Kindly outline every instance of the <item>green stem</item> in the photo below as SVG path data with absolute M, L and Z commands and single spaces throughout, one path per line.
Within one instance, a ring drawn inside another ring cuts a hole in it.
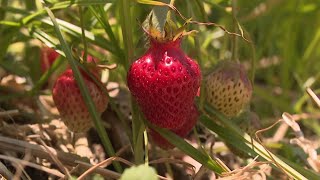
M 118 54 L 118 57 L 120 58 L 117 59 L 121 65 L 126 66 L 125 63 L 125 56 L 123 50 L 120 48 L 119 43 L 116 38 L 112 30 L 110 23 L 108 22 L 109 18 L 106 15 L 106 13 L 102 5 L 96 6 L 89 6 L 89 9 L 91 12 L 96 18 L 100 23 L 104 29 L 110 39 L 111 42 L 115 49 Z
M 145 129 L 140 115 L 139 114 L 138 106 L 134 99 L 131 100 L 132 112 L 132 129 L 133 137 L 132 141 L 133 143 L 134 157 L 136 164 L 140 164 L 144 163 L 143 156 L 144 152 L 143 147 L 143 135 L 144 129 Z
M 256 70 L 256 52 L 255 45 L 247 30 L 245 28 L 241 28 L 245 35 L 246 33 L 247 35 L 246 39 L 247 38 L 250 42 L 249 44 L 250 44 L 251 51 L 252 53 L 251 64 L 250 79 L 252 84 L 254 85 L 255 74 Z
M 120 15 L 121 13 L 120 19 L 122 32 L 124 43 L 125 48 L 126 52 L 126 57 L 127 63 L 125 68 L 128 69 L 130 64 L 133 62 L 133 58 L 134 54 L 133 51 L 134 49 L 133 42 L 132 27 L 133 25 L 131 21 L 131 18 L 129 5 L 130 1 L 124 0 L 120 0 Z
M 63 52 L 64 52 L 73 72 L 74 76 L 79 87 L 80 91 L 81 94 L 84 99 L 85 104 L 92 118 L 93 118 L 94 124 L 101 139 L 102 143 L 106 150 L 108 155 L 110 156 L 114 156 L 115 152 L 113 148 L 110 140 L 105 130 L 100 118 L 100 114 L 96 111 L 95 105 L 91 97 L 87 87 L 81 74 L 79 69 L 78 68 L 75 60 L 72 55 L 71 50 L 64 38 L 62 34 L 58 23 L 57 22 L 55 17 L 52 12 L 47 6 L 44 7 L 48 14 L 54 26 L 54 28 L 60 42 Z M 113 162 L 113 164 L 118 172 L 122 172 L 122 168 L 119 163 L 120 162 Z
M 200 69 L 205 69 L 204 65 L 204 61 L 205 62 L 203 57 L 203 53 L 201 53 L 201 44 L 199 39 L 198 36 L 195 36 L 194 39 L 194 46 L 196 53 L 196 57 L 198 62 L 200 66 Z M 203 109 L 203 105 L 205 100 L 205 82 L 204 78 L 206 77 L 202 77 L 202 81 L 200 87 L 200 96 L 199 109 Z M 195 9 L 192 5 L 192 4 L 187 3 L 188 8 L 190 11 L 193 18 L 196 18 L 197 16 L 197 12 L 196 14 Z M 200 31 L 199 28 L 199 26 L 192 26 L 192 29 L 194 29 L 198 31 Z M 206 21 L 205 16 L 201 16 L 199 17 L 201 21 Z M 195 2 L 195 5 L 199 5 L 198 2 Z M 198 7 L 201 9 L 201 6 Z
M 133 44 L 132 29 L 133 25 L 131 21 L 131 15 L 129 5 L 130 1 L 124 0 L 120 0 L 120 20 L 122 32 L 124 43 L 126 55 L 126 60 L 125 67 L 128 71 L 129 66 L 133 61 L 134 54 L 133 52 L 134 48 Z M 143 147 L 143 138 L 144 126 L 139 114 L 138 106 L 137 105 L 133 98 L 132 99 L 131 103 L 132 109 L 132 128 L 133 136 L 132 138 L 134 154 L 135 162 L 136 164 L 140 164 L 144 163 L 144 159 L 143 156 L 144 152 Z
M 83 11 L 81 6 L 79 6 L 80 21 L 81 29 L 82 40 L 84 47 L 84 52 L 83 59 L 86 63 L 87 59 L 87 44 L 86 40 L 85 31 L 84 24 Z
M 40 77 L 39 81 L 36 82 L 36 83 L 31 90 L 32 91 L 28 91 L 28 92 L 31 96 L 36 95 L 40 92 L 39 91 L 48 80 L 50 77 L 58 68 L 59 67 L 63 64 L 63 60 L 61 56 L 56 60 L 55 60 L 51 67 Z
M 239 32 L 238 31 L 238 22 L 236 18 L 237 14 L 236 6 L 237 6 L 236 0 L 232 0 L 232 8 L 233 24 L 233 28 L 235 33 Z M 233 43 L 232 44 L 232 60 L 238 61 L 238 40 L 237 36 L 232 36 Z
M 250 45 L 252 52 L 251 66 L 252 68 L 251 67 L 250 77 L 251 83 L 254 84 L 255 77 L 256 67 L 256 53 L 255 46 L 252 41 L 253 40 L 249 39 L 251 41 Z

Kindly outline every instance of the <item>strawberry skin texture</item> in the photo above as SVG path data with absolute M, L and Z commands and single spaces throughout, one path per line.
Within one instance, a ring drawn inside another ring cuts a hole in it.
M 128 86 L 132 94 L 135 98 L 139 105 L 147 120 L 156 125 L 163 128 L 174 129 L 181 127 L 190 118 L 186 115 L 192 111 L 192 105 L 201 81 L 201 75 L 199 67 L 197 63 L 186 55 L 180 48 L 181 39 L 171 42 L 161 43 L 151 39 L 151 45 L 148 51 L 140 58 L 133 63 L 130 68 L 127 76 Z
M 182 138 L 186 137 L 190 132 L 196 124 L 199 116 L 199 113 L 196 107 L 193 105 L 191 112 L 189 113 L 188 120 L 180 127 L 176 129 L 170 130 Z M 149 134 L 154 143 L 156 144 L 163 149 L 167 150 L 170 149 L 174 148 L 174 146 L 170 143 L 158 133 L 155 130 L 149 129 Z
M 53 63 L 59 56 L 59 55 L 54 49 L 47 47 L 45 47 L 41 49 L 40 56 L 40 60 L 41 70 L 43 73 L 49 69 Z
M 207 100 L 210 104 L 228 117 L 233 117 L 237 116 L 246 105 L 250 102 L 252 94 L 252 86 L 242 65 L 236 62 L 232 61 L 220 61 L 212 73 L 207 76 L 206 81 L 206 90 Z
M 83 99 L 76 81 L 74 77 L 72 69 L 67 69 L 63 74 L 59 76 L 54 85 L 52 95 L 56 106 L 60 114 L 61 118 L 69 129 L 74 132 L 84 132 L 88 130 L 92 127 L 92 120 L 88 110 Z M 103 92 L 97 84 L 85 73 L 81 72 L 90 94 L 92 98 L 97 110 L 100 114 L 107 108 L 108 100 L 107 96 Z

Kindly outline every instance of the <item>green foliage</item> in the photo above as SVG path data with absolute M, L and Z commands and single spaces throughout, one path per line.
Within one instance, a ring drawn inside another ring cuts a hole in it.
M 226 170 L 218 161 L 214 160 L 207 154 L 200 151 L 196 149 L 188 143 L 183 140 L 178 136 L 170 131 L 166 130 L 167 129 L 158 128 L 150 124 L 156 131 L 168 141 L 177 147 L 185 153 L 210 169 L 219 174 L 223 173 L 221 172 L 226 172 Z

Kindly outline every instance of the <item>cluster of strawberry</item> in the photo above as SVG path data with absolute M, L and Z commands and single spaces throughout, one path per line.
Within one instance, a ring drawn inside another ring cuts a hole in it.
M 146 53 L 137 60 L 132 63 L 127 75 L 127 81 L 130 91 L 140 107 L 147 121 L 156 126 L 167 129 L 181 137 L 185 137 L 190 132 L 197 122 L 199 113 L 194 103 L 194 99 L 198 93 L 201 82 L 201 72 L 198 64 L 184 53 L 181 48 L 182 35 L 177 38 L 175 34 L 169 36 L 159 37 L 157 32 L 155 36 L 149 34 L 150 42 L 150 46 Z M 206 101 L 228 117 L 236 117 L 250 101 L 252 93 L 252 86 L 242 65 L 234 61 L 220 61 L 209 75 L 205 78 L 206 96 Z M 81 95 L 72 71 L 69 67 L 65 72 L 60 75 L 56 81 L 53 88 L 53 99 L 60 113 L 62 119 L 71 131 L 78 132 L 87 131 L 91 126 L 92 120 Z M 94 81 L 89 75 L 81 71 L 85 82 L 93 100 L 99 113 L 102 113 L 106 109 L 108 102 L 107 97 L 97 83 L 98 78 Z M 41 55 L 42 61 L 42 71 L 46 70 L 58 56 L 55 51 L 49 48 L 44 48 Z M 149 134 L 157 145 L 164 149 L 173 148 L 173 145 L 163 138 L 153 129 L 149 128 Z M 96 76 L 97 72 L 91 72 Z M 90 57 L 87 59 L 91 60 L 94 58 Z

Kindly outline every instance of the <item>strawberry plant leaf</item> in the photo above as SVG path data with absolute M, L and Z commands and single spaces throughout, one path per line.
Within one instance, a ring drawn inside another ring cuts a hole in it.
M 144 28 L 148 30 L 150 28 L 149 25 L 150 24 L 152 24 L 154 28 L 161 32 L 162 32 L 165 26 L 166 22 L 166 20 L 169 9 L 168 7 L 161 7 L 157 6 L 155 7 L 154 7 L 147 17 L 143 23 Z M 168 3 L 170 2 L 169 0 L 165 0 L 164 3 Z

